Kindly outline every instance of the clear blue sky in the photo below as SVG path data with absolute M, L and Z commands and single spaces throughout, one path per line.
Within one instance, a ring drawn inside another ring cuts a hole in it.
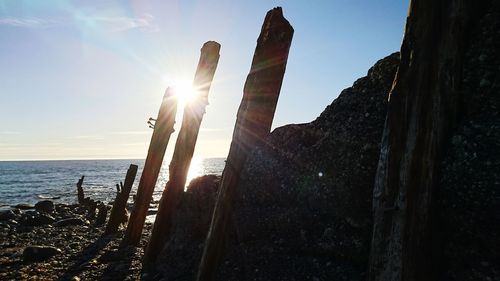
M 203 121 L 194 157 L 225 157 L 228 151 L 236 114 L 262 22 L 267 11 L 276 6 L 282 6 L 285 16 L 295 29 L 286 72 L 274 122 L 274 128 L 285 124 L 311 122 L 345 88 L 364 75 L 370 66 L 379 59 L 399 49 L 404 30 L 408 1 L 384 0 L 241 1 L 229 0 L 198 1 L 188 0 L 112 1 L 0 0 L 0 160 L 17 159 L 145 158 L 152 130 L 147 127 L 147 118 L 156 116 L 167 82 L 181 79 L 192 80 L 199 56 L 199 49 L 205 41 L 214 40 L 222 44 L 221 57 L 209 97 L 210 103 Z M 167 151 L 171 154 L 176 135 L 174 135 Z

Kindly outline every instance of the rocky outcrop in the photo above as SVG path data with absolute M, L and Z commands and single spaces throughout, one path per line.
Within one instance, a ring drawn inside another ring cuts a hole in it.
M 386 100 L 399 60 L 399 54 L 395 53 L 377 62 L 369 71 L 367 76 L 357 80 L 351 88 L 345 89 L 333 103 L 314 121 L 308 124 L 290 125 L 278 128 L 268 138 L 266 146 L 257 148 L 247 162 L 234 206 L 235 242 L 226 258 L 221 274 L 234 277 L 243 274 L 252 280 L 304 280 L 314 278 L 321 280 L 339 280 L 339 275 L 351 280 L 361 280 L 367 260 L 368 245 L 371 235 L 371 202 L 373 182 L 379 150 L 379 145 L 386 112 Z
M 219 280 L 241 280 L 243 274 L 250 280 L 302 280 L 314 278 L 318 280 L 336 280 L 339 275 L 352 280 L 362 280 L 371 230 L 371 191 L 385 114 L 386 99 L 399 61 L 397 52 L 376 63 L 369 71 L 367 76 L 357 80 L 352 87 L 347 89 L 313 122 L 306 124 L 288 125 L 274 130 L 268 139 L 266 145 L 255 150 L 247 161 L 234 205 L 231 238 L 227 246 L 226 257 L 219 275 Z M 160 257 L 157 268 L 162 276 L 170 280 L 192 279 L 197 267 L 210 221 L 215 195 L 217 178 L 206 177 L 191 183 L 179 207 L 176 230 Z

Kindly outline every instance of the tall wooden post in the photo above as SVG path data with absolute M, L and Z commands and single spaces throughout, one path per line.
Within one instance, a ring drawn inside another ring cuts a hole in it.
M 117 233 L 116 232 L 126 213 L 126 207 L 129 195 L 135 179 L 138 167 L 137 165 L 131 164 L 126 174 L 125 182 L 120 191 L 120 187 L 121 186 L 117 185 L 117 195 L 111 211 L 109 220 L 104 233 L 105 234 Z
M 168 238 L 169 233 L 172 226 L 176 206 L 183 191 L 185 186 L 190 165 L 194 151 L 201 123 L 208 101 L 208 95 L 218 62 L 219 58 L 220 45 L 216 42 L 210 41 L 205 43 L 201 49 L 201 53 L 193 84 L 194 89 L 198 92 L 196 99 L 186 105 L 184 109 L 182 125 L 177 139 L 173 156 L 169 168 L 169 180 L 162 195 L 152 233 L 146 249 L 143 261 L 145 266 L 149 266 L 155 261 L 157 256 Z
M 223 255 L 224 243 L 226 238 L 228 221 L 231 214 L 233 196 L 239 181 L 241 171 L 250 151 L 258 145 L 263 144 L 270 131 L 285 71 L 289 50 L 293 35 L 293 28 L 283 16 L 281 7 L 272 9 L 268 12 L 264 21 L 260 35 L 258 39 L 250 72 L 245 83 L 243 98 L 239 108 L 231 145 L 223 175 L 220 188 L 204 250 L 197 277 L 197 281 L 214 280 L 217 267 Z
M 77 185 L 77 197 L 79 205 L 84 203 L 84 193 L 82 185 L 83 184 L 84 176 L 83 176 L 78 180 Z
M 388 113 L 384 130 L 379 161 L 375 180 L 373 201 L 374 223 L 371 248 L 368 280 L 387 281 L 416 280 L 435 280 L 438 264 L 435 258 L 439 247 L 435 246 L 436 220 L 435 199 L 440 162 L 450 131 L 460 115 L 462 68 L 467 31 L 471 30 L 469 22 L 476 2 L 468 0 L 412 0 L 410 5 L 405 34 L 401 48 L 401 60 L 389 98 Z
M 174 131 L 173 127 L 175 122 L 175 118 L 177 107 L 177 101 L 174 95 L 173 89 L 168 88 L 165 93 L 154 127 L 153 135 L 152 135 L 147 157 L 144 166 L 138 188 L 135 202 L 130 217 L 124 237 L 120 246 L 137 245 L 140 240 L 141 235 L 147 213 L 157 179 L 162 163 L 164 155 L 170 136 Z

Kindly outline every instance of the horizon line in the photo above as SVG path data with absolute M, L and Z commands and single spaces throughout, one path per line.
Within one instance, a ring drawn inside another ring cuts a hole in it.
M 106 160 L 144 160 L 147 158 L 59 158 L 57 159 L 0 159 L 0 162 L 30 162 L 41 161 L 39 162 L 46 161 L 85 161 Z M 228 157 L 218 156 L 214 156 L 216 157 L 194 157 L 192 158 L 205 159 L 226 158 Z

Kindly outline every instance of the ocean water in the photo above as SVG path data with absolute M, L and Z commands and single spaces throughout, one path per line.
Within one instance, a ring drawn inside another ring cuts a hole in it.
M 107 202 L 114 200 L 116 193 L 116 184 L 125 179 L 126 172 L 130 164 L 135 164 L 139 167 L 130 197 L 136 192 L 145 160 L 130 159 L 128 160 L 66 160 L 44 161 L 0 161 L 0 210 L 19 203 L 28 203 L 33 204 L 45 198 L 57 198 L 52 201 L 66 203 L 75 203 L 77 199 L 76 194 L 76 184 L 81 176 L 85 176 L 83 186 L 86 197 Z M 222 174 L 225 162 L 225 158 L 206 158 L 204 159 L 193 159 L 188 176 L 187 182 L 196 177 L 207 174 Z M 168 179 L 168 163 L 164 161 L 155 189 L 153 198 L 158 201 Z

